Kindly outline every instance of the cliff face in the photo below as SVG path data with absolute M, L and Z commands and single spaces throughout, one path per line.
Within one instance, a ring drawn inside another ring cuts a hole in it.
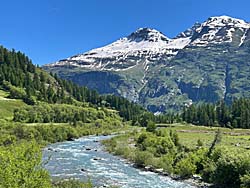
M 132 101 L 137 102 L 143 105 L 153 112 L 159 112 L 171 110 L 177 110 L 194 102 L 204 101 L 209 102 L 215 102 L 222 99 L 229 102 L 234 98 L 243 97 L 250 97 L 250 25 L 242 20 L 237 19 L 224 16 L 212 17 L 203 23 L 197 23 L 192 27 L 181 33 L 177 37 L 170 39 L 157 30 L 147 28 L 139 29 L 127 37 L 120 39 L 112 44 L 83 53 L 55 63 L 44 66 L 46 70 L 58 73 L 62 77 L 71 80 L 80 85 L 84 85 L 90 88 L 98 90 L 101 93 L 111 93 L 125 97 Z

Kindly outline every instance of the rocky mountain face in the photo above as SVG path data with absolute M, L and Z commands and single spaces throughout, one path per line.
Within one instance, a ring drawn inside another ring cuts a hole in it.
M 215 102 L 219 100 L 223 100 L 230 102 L 233 98 L 246 97 L 250 97 L 250 24 L 242 20 L 224 16 L 218 17 L 211 17 L 203 23 L 196 23 L 190 28 L 171 39 L 167 37 L 157 30 L 146 28 L 141 28 L 128 36 L 120 39 L 106 46 L 64 59 L 52 64 L 45 65 L 43 68 L 56 73 L 63 78 L 69 79 L 78 84 L 97 90 L 101 93 L 111 93 L 125 97 L 132 101 L 139 103 L 143 105 L 153 112 L 160 112 L 179 109 L 194 102 Z

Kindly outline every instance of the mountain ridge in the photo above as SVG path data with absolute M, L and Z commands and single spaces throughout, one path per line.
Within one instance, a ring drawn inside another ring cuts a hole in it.
M 238 77 L 236 69 L 242 59 L 246 60 L 243 64 L 247 70 L 249 50 L 250 34 L 250 24 L 242 20 L 225 16 L 218 16 L 216 17 L 211 17 L 202 23 L 196 23 L 192 26 L 171 39 L 155 29 L 147 28 L 141 28 L 129 35 L 103 47 L 91 50 L 82 54 L 76 55 L 49 65 L 45 65 L 44 69 L 57 73 L 62 77 L 77 83 L 91 88 L 96 89 L 102 93 L 111 93 L 125 97 L 132 101 L 142 104 L 150 110 L 154 112 L 163 111 L 167 111 L 171 109 L 177 110 L 186 105 L 201 101 L 210 102 L 215 102 L 222 99 L 228 101 L 236 97 L 245 96 L 250 96 L 248 89 L 244 89 L 241 83 L 234 84 Z M 242 81 L 238 81 L 245 84 L 247 77 Z M 231 62 L 234 58 L 238 59 L 234 62 Z

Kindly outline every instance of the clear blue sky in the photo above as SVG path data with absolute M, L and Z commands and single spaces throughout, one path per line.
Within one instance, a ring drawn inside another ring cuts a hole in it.
M 13 48 L 24 52 L 32 59 L 35 64 L 45 64 L 96 48 L 107 44 L 115 40 L 127 35 L 141 27 L 148 27 L 157 29 L 169 37 L 173 37 L 182 31 L 190 27 L 197 21 L 202 22 L 211 16 L 226 15 L 250 21 L 250 0 L 2 0 L 0 14 L 1 18 L 0 27 L 0 44 L 8 48 Z

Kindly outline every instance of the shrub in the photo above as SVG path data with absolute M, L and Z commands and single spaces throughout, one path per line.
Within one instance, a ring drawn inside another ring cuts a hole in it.
M 168 172 L 170 175 L 173 171 L 173 166 L 174 158 L 172 154 L 168 154 L 163 156 L 160 158 L 159 165 L 159 167 L 164 169 L 164 171 Z
M 248 171 L 248 173 L 240 177 L 241 184 L 241 188 L 249 188 L 250 186 L 250 174 Z
M 180 175 L 181 178 L 188 178 L 192 176 L 194 173 L 195 175 L 196 170 L 196 166 L 193 162 L 190 157 L 186 157 L 188 158 L 184 158 L 181 160 L 176 164 L 176 168 L 175 172 L 179 175 Z
M 146 131 L 151 132 L 155 132 L 156 128 L 157 128 L 155 123 L 151 121 L 148 121 L 147 124 Z
M 218 184 L 216 185 L 227 187 L 236 187 L 240 185 L 241 182 L 245 187 L 249 182 L 249 174 L 250 168 L 249 153 L 238 153 L 230 152 L 227 150 L 225 150 L 223 155 L 220 157 L 216 163 L 216 168 L 213 174 L 212 179 L 213 183 Z
M 48 172 L 41 167 L 41 156 L 42 158 L 40 147 L 34 142 L 29 143 L 25 142 L 17 146 L 11 146 L 7 148 L 0 147 L 0 162 L 1 160 L 0 167 L 0 187 L 7 187 L 16 188 L 20 187 L 39 188 L 45 188 L 43 187 L 49 188 L 51 187 L 50 178 Z
M 135 156 L 134 161 L 136 165 L 141 166 L 146 166 L 150 164 L 152 164 L 153 156 L 154 158 L 153 154 L 147 151 L 141 151 L 137 150 L 135 153 Z
M 78 180 L 71 179 L 69 180 L 68 180 L 57 182 L 54 183 L 53 188 L 92 188 L 93 186 L 91 182 L 89 181 L 85 183 Z

